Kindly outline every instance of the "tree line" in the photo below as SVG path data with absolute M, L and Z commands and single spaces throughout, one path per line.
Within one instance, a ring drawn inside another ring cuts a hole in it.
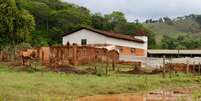
M 9 45 L 14 46 L 21 43 L 27 43 L 34 47 L 46 46 L 58 44 L 61 44 L 61 37 L 64 33 L 68 33 L 81 27 L 89 27 L 102 30 L 111 31 L 124 34 L 130 35 L 134 35 L 142 31 L 148 34 L 149 38 L 149 48 L 166 48 L 170 49 L 185 48 L 199 48 L 199 46 L 193 46 L 189 44 L 200 43 L 199 39 L 194 41 L 193 38 L 188 38 L 188 36 L 183 36 L 176 38 L 172 38 L 168 36 L 164 36 L 164 37 L 161 43 L 156 43 L 155 38 L 155 33 L 150 30 L 146 28 L 137 20 L 132 22 L 128 22 L 123 13 L 118 11 L 115 11 L 110 14 L 104 14 L 98 13 L 92 14 L 87 8 L 79 6 L 58 0 L 0 0 L 0 44 L 0 48 L 4 48 L 4 47 Z M 167 17 L 164 17 L 158 20 L 158 22 L 164 22 L 170 24 L 174 21 Z M 191 17 L 196 18 L 196 21 L 201 22 L 201 16 L 190 15 L 185 17 L 187 18 Z M 154 20 L 147 20 L 147 23 L 152 23 Z M 182 17 L 177 19 L 183 19 Z
M 57 44 L 61 44 L 61 35 L 72 31 L 84 26 L 102 30 L 111 31 L 124 34 L 133 35 L 138 32 L 141 31 L 148 33 L 149 37 L 150 46 L 153 47 L 155 43 L 154 33 L 145 27 L 141 24 L 137 22 L 128 22 L 125 17 L 125 15 L 121 12 L 114 11 L 113 13 L 104 15 L 100 13 L 93 14 L 86 8 L 58 0 L 0 0 L 0 43 L 1 47 L 8 45 L 12 45 L 22 43 L 29 43 L 33 46 L 37 47 L 38 46 L 45 46 Z
M 162 37 L 164 38 L 162 39 L 160 48 L 165 49 L 201 49 L 201 37 L 196 38 L 195 36 L 183 35 L 181 35 L 177 37 L 171 37 L 166 35 Z

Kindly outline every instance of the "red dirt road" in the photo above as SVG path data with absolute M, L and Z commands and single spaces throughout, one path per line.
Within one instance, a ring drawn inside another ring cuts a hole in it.
M 128 94 L 126 95 L 104 95 L 84 97 L 80 98 L 77 100 L 74 101 L 177 101 L 182 99 L 182 101 L 192 101 L 192 99 L 190 95 L 187 94 L 190 94 L 191 90 L 189 89 L 177 89 L 179 90 L 169 91 L 161 91 L 151 92 L 145 95 Z
M 143 97 L 141 96 L 131 96 L 117 95 L 108 96 L 110 95 L 106 96 L 101 96 L 87 97 L 81 98 L 75 101 L 145 101 Z

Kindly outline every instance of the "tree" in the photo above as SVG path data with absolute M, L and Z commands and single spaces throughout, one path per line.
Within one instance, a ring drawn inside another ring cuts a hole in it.
M 134 22 L 137 24 L 139 24 L 139 20 L 137 18 Z
M 173 23 L 173 21 L 168 17 L 164 17 L 163 20 L 164 18 L 164 22 L 170 25 L 174 24 Z
M 14 45 L 21 42 L 27 41 L 28 37 L 30 37 L 30 32 L 34 30 L 34 26 L 35 24 L 33 16 L 32 17 L 29 13 L 24 10 L 19 10 L 16 5 L 15 0 L 1 0 L 0 3 L 0 10 L 1 8 L 0 15 L 0 34 L 1 32 L 0 38 L 2 42 L 1 44 L 7 45 L 5 44 L 10 44 Z M 4 42 L 2 41 L 7 40 Z M 2 40 L 3 39 L 5 40 Z
M 16 24 L 15 29 L 16 27 L 16 33 L 17 43 L 26 42 L 31 42 L 31 32 L 35 30 L 35 24 L 34 17 L 31 15 L 30 15 L 28 11 L 24 10 L 20 11 L 19 11 L 16 17 Z
M 125 16 L 122 12 L 116 11 L 112 12 L 111 14 L 107 15 L 104 16 L 107 18 L 108 22 L 113 23 L 127 22 L 126 18 L 125 20 Z
M 104 30 L 111 30 L 112 28 L 111 24 L 107 22 L 107 19 L 99 13 L 96 13 L 92 15 L 92 26 L 97 29 Z
M 0 10 L 1 8 L 0 15 L 0 27 L 1 25 L 0 29 L 1 27 L 0 31 L 2 39 L 4 38 L 8 40 L 5 41 L 11 42 L 7 39 L 13 38 L 11 39 L 14 40 L 14 25 L 15 17 L 17 14 L 17 9 L 15 3 L 15 1 L 13 0 L 1 0 L 0 3 Z M 4 43 L 3 41 L 2 43 Z
M 196 21 L 201 25 L 201 15 L 200 15 L 196 17 Z
M 196 39 L 192 36 L 187 35 L 183 36 L 185 35 L 181 35 L 177 37 L 163 36 L 162 43 L 161 41 L 162 45 L 161 43 L 163 49 L 197 49 L 201 48 L 200 46 L 201 44 L 201 38 L 197 39 Z
M 32 45 L 36 45 L 36 43 L 38 43 L 42 45 L 49 45 L 61 43 L 61 35 L 81 27 L 84 26 L 91 26 L 92 22 L 91 18 L 90 11 L 86 8 L 71 4 L 63 2 L 59 0 L 16 0 L 19 8 L 28 10 L 34 17 L 36 21 L 36 31 L 32 33 L 33 40 L 34 39 L 38 41 L 32 41 Z
M 144 22 L 147 23 L 153 23 L 153 19 L 148 19 Z
M 161 43 L 163 49 L 176 49 L 176 40 L 173 38 L 166 35 L 164 35 L 162 40 L 161 41 L 162 45 Z
M 164 22 L 162 17 L 161 19 L 160 17 L 159 22 L 162 23 Z
M 148 48 L 150 49 L 154 49 L 158 47 L 156 43 L 155 37 L 155 33 L 150 30 L 146 28 L 141 25 L 140 25 L 135 29 L 135 33 L 139 33 L 144 34 L 148 36 Z
M 121 25 L 126 23 L 127 21 L 123 13 L 121 12 L 115 11 L 110 14 L 108 15 L 105 15 L 105 17 L 108 23 L 110 23 L 112 28 L 111 28 L 114 32 L 115 30 L 116 29 L 116 31 L 120 29 L 115 28 L 117 25 Z
M 79 6 L 58 0 L 16 0 L 16 4 L 14 0 L 2 0 L 6 2 L 0 1 L 4 4 L 10 2 L 14 2 L 8 4 L 12 4 L 12 13 L 10 12 L 7 14 L 8 11 L 11 11 L 3 8 L 5 6 L 2 6 L 2 13 L 0 13 L 2 15 L 2 19 L 8 19 L 9 24 L 3 23 L 8 20 L 2 20 L 2 24 L 0 24 L 0 32 L 6 34 L 0 34 L 0 42 L 7 43 L 11 43 L 12 41 L 17 43 L 24 42 L 28 42 L 32 44 L 30 45 L 37 46 L 43 46 L 57 44 L 61 44 L 61 35 L 72 31 L 84 26 L 86 27 L 90 27 L 102 30 L 111 31 L 124 34 L 133 35 L 139 30 L 147 31 L 145 33 L 152 33 L 148 35 L 152 41 L 149 42 L 154 46 L 155 42 L 154 40 L 154 36 L 153 32 L 149 31 L 148 29 L 144 28 L 142 24 L 136 21 L 138 23 L 132 22 L 128 22 L 125 17 L 125 16 L 122 12 L 116 11 L 106 15 L 102 15 L 97 13 L 92 15 L 87 8 Z M 7 28 L 7 25 L 12 26 Z M 8 32 L 8 28 L 10 28 L 9 30 Z

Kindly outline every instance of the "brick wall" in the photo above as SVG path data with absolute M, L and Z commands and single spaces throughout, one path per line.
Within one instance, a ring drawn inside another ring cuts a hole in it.
M 135 49 L 135 55 L 138 56 L 144 56 L 145 52 L 143 49 Z
M 132 49 L 128 47 L 122 47 L 122 49 L 121 53 L 124 55 L 135 55 L 134 51 L 132 51 Z
M 145 54 L 145 53 L 144 49 L 131 48 L 127 47 L 119 47 L 121 46 L 117 47 L 120 49 L 120 54 L 125 55 L 129 55 L 140 56 L 144 56 Z
M 0 61 L 9 61 L 11 58 L 12 57 L 8 54 L 4 52 L 0 51 Z
M 35 54 L 37 55 L 35 56 L 41 60 L 43 64 L 47 64 L 51 61 L 49 61 L 50 49 L 49 47 L 42 47 L 35 49 L 37 50 Z
M 186 71 L 191 72 L 198 72 L 199 70 L 200 65 L 196 64 L 192 65 L 194 64 L 189 64 L 189 65 L 182 63 L 167 63 L 169 64 L 165 64 L 165 66 L 167 70 L 171 70 L 179 72 L 188 72 Z
M 0 61 L 4 60 L 3 59 L 3 52 L 0 51 Z
M 119 55 L 117 51 L 111 50 L 113 51 L 108 51 L 107 49 L 101 48 L 96 48 L 88 46 L 83 46 L 71 45 L 68 45 L 64 46 L 60 46 L 46 47 L 42 47 L 38 49 L 37 50 L 38 57 L 44 64 L 61 65 L 72 65 L 85 64 L 94 62 L 99 60 L 104 61 L 111 62 L 118 61 L 119 59 Z

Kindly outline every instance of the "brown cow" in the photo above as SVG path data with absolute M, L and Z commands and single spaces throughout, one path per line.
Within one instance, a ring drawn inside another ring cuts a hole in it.
M 36 53 L 36 50 L 32 49 L 29 49 L 25 51 L 20 51 L 19 54 L 20 59 L 21 57 L 21 61 L 22 65 L 29 65 L 29 64 L 28 60 L 31 59 L 35 58 L 36 56 L 35 57 Z

